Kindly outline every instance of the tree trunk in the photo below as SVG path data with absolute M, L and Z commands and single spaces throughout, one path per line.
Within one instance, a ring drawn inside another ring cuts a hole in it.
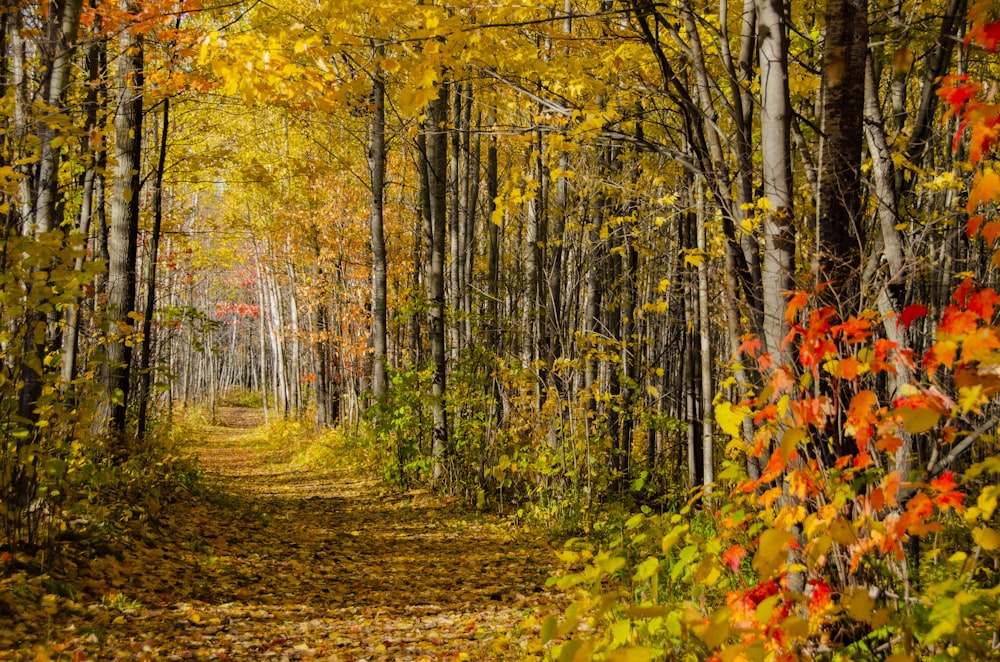
M 445 469 L 444 464 L 448 450 L 448 431 L 445 404 L 446 373 L 447 367 L 444 318 L 445 308 L 445 295 L 444 291 L 445 269 L 447 205 L 448 134 L 446 129 L 448 117 L 448 98 L 447 87 L 443 85 L 437 98 L 427 104 L 426 136 L 429 206 L 431 223 L 430 262 L 428 273 L 429 330 L 428 334 L 434 369 L 431 390 L 432 422 L 433 426 L 432 455 L 434 463 L 432 481 L 439 486 L 445 479 Z
M 861 213 L 862 202 L 861 171 L 866 62 L 868 55 L 868 0 L 827 0 L 822 97 L 822 128 L 819 189 L 817 199 L 818 266 L 818 283 L 831 283 L 820 293 L 824 304 L 835 306 L 843 319 L 860 309 L 860 279 L 865 242 L 864 223 Z
M 169 129 L 170 97 L 163 100 L 162 120 L 160 138 L 160 149 L 153 182 L 152 204 L 153 224 L 150 238 L 146 282 L 146 295 L 145 308 L 143 312 L 142 341 L 139 370 L 139 400 L 137 426 L 137 436 L 141 439 L 145 436 L 153 375 L 153 369 L 151 365 L 151 353 L 153 344 L 152 331 L 152 323 L 156 300 L 156 278 L 159 242 L 162 222 L 162 188 Z
M 125 30 L 119 38 L 121 53 L 118 60 L 117 82 L 119 91 L 118 108 L 115 120 L 115 152 L 116 160 L 108 246 L 110 257 L 108 272 L 106 317 L 109 329 L 105 344 L 105 358 L 101 368 L 103 391 L 95 422 L 99 431 L 124 434 L 128 404 L 134 321 L 131 316 L 135 309 L 137 245 L 139 218 L 141 143 L 143 107 L 143 37 L 137 32 Z M 122 11 L 133 12 L 136 6 L 128 0 L 121 5 Z
M 94 37 L 87 51 L 87 74 L 90 81 L 84 106 L 86 118 L 85 130 L 88 135 L 95 131 L 107 113 L 106 84 L 106 39 Z M 84 175 L 80 210 L 77 228 L 81 241 L 88 242 L 94 216 L 101 211 L 94 208 L 100 199 L 99 192 L 103 190 L 106 149 L 101 145 L 88 145 L 89 158 Z M 77 374 L 77 359 L 79 350 L 80 308 L 82 302 L 78 300 L 67 308 L 65 329 L 62 341 L 62 387 L 66 390 Z M 75 269 L 82 272 L 84 265 L 84 257 L 78 257 L 75 262 Z M 100 32 L 100 17 L 95 17 L 94 32 Z
M 790 136 L 791 107 L 788 90 L 788 44 L 785 25 L 785 8 L 783 0 L 756 0 L 758 19 L 758 39 L 761 97 L 761 119 L 760 124 L 763 191 L 770 207 L 762 221 L 764 252 L 762 276 L 764 323 L 764 345 L 778 366 L 790 364 L 791 352 L 781 344 L 787 333 L 787 324 L 785 320 L 786 292 L 791 291 L 794 253 L 793 192 Z
M 387 294 L 386 281 L 387 268 L 383 218 L 384 195 L 386 167 L 385 128 L 385 85 L 380 76 L 376 75 L 373 82 L 373 113 L 370 124 L 369 161 L 372 202 L 370 225 L 372 260 L 372 333 L 373 352 L 372 395 L 377 400 L 385 396 L 386 386 L 387 316 L 386 303 Z

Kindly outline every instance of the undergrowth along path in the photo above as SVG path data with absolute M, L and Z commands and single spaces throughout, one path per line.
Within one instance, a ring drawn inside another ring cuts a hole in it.
M 293 441 L 268 439 L 261 431 L 258 411 L 229 408 L 220 410 L 221 425 L 201 427 L 189 448 L 200 457 L 216 489 L 169 505 L 145 535 L 68 572 L 66 597 L 40 590 L 39 605 L 20 604 L 11 627 L 4 627 L 0 610 L 0 659 L 65 659 L 400 660 L 523 660 L 537 656 L 536 632 L 531 615 L 553 611 L 557 597 L 543 589 L 554 554 L 544 538 L 468 512 L 427 492 L 396 493 L 352 470 L 349 458 L 330 468 L 294 462 Z

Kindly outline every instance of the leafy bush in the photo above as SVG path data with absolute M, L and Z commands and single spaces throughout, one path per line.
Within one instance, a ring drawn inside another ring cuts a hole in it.
M 701 495 L 675 514 L 655 515 L 648 509 L 627 519 L 601 547 L 571 546 L 562 555 L 576 566 L 556 583 L 581 595 L 560 620 L 551 619 L 543 630 L 543 639 L 567 639 L 552 649 L 556 659 L 621 651 L 627 660 L 691 657 L 767 659 L 840 655 L 850 659 L 982 658 L 997 653 L 1000 631 L 994 617 L 1000 608 L 998 505 L 1000 468 L 992 432 L 998 419 L 985 392 L 989 376 L 968 374 L 1000 347 L 1000 334 L 992 323 L 1000 295 L 967 281 L 958 288 L 938 327 L 938 342 L 919 358 L 878 337 L 874 315 L 838 322 L 831 308 L 808 310 L 804 292 L 792 295 L 789 318 L 808 320 L 793 327 L 798 349 L 797 365 L 774 367 L 758 356 L 765 386 L 759 394 L 737 403 L 719 401 L 715 414 L 722 430 L 731 436 L 730 457 L 713 492 Z M 873 385 L 902 365 L 914 376 L 925 370 L 926 381 L 912 380 L 891 402 L 881 402 Z M 921 465 L 898 451 L 909 442 L 933 449 Z M 956 386 L 954 400 L 937 386 L 947 374 Z M 745 459 L 759 460 L 760 476 L 748 478 Z M 742 436 L 746 420 L 753 424 L 752 438 Z M 973 449 L 984 459 L 970 464 Z M 754 342 L 743 349 L 754 356 Z

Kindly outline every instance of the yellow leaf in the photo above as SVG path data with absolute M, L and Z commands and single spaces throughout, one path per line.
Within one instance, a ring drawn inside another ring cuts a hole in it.
M 735 438 L 742 438 L 742 425 L 745 418 L 749 412 L 746 407 L 735 407 L 730 403 L 724 402 L 715 405 L 715 418 L 721 429 L 726 433 Z
M 780 599 L 780 595 L 773 595 L 762 600 L 755 610 L 755 618 L 759 624 L 767 624 L 770 620 L 773 613 Z
M 861 588 L 852 589 L 850 593 L 842 603 L 845 607 L 847 614 L 853 619 L 862 622 L 868 622 L 872 617 L 875 605 L 875 601 L 869 594 L 867 589 Z
M 704 253 L 697 251 L 686 251 L 684 259 L 685 265 L 696 267 L 700 267 L 704 259 L 705 255 Z
M 979 496 L 977 502 L 979 509 L 982 510 L 984 518 L 990 518 L 997 506 L 1000 495 L 1000 486 L 993 485 L 985 487 Z
M 957 401 L 958 404 L 964 413 L 974 412 L 978 413 L 980 405 L 988 403 L 988 399 L 984 390 L 984 384 L 975 384 L 967 386 L 960 386 Z
M 649 396 L 657 400 L 660 396 L 660 393 L 656 387 L 652 385 L 646 385 L 646 391 Z
M 973 538 L 977 544 L 987 551 L 992 551 L 1000 548 L 1000 533 L 993 529 L 986 527 L 978 528 L 973 531 Z
M 650 648 L 637 646 L 612 652 L 606 659 L 610 662 L 649 662 L 655 658 L 656 651 Z
M 721 576 L 721 571 L 719 566 L 711 556 L 706 556 L 700 564 L 696 571 L 694 580 L 696 584 L 706 586 L 713 586 Z
M 777 529 L 769 529 L 760 536 L 759 545 L 752 564 L 762 578 L 770 577 L 786 561 L 784 548 L 793 538 L 792 534 L 786 531 Z
M 804 640 L 809 636 L 809 622 L 798 616 L 793 615 L 783 620 L 781 624 L 781 628 L 790 638 Z
M 662 543 L 661 547 L 664 554 L 668 553 L 671 548 L 675 545 L 688 530 L 688 525 L 684 524 L 676 527 L 662 539 Z
M 701 635 L 701 637 L 707 646 L 711 649 L 719 648 L 730 635 L 731 629 L 731 615 L 728 607 L 722 607 L 712 614 L 709 625 Z
M 896 413 L 902 417 L 904 429 L 911 434 L 919 434 L 927 431 L 933 428 L 939 422 L 941 415 L 937 412 L 926 408 L 916 409 L 908 408 L 903 408 L 897 409 Z
M 616 647 L 620 647 L 628 643 L 631 635 L 631 619 L 625 619 L 615 623 L 612 628 L 612 646 Z
M 781 450 L 782 456 L 786 462 L 790 459 L 792 452 L 800 441 L 802 441 L 806 436 L 805 430 L 800 427 L 797 427 L 786 430 L 781 439 Z

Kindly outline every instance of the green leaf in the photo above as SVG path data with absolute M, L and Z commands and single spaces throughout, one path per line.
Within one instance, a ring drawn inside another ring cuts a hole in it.
M 664 536 L 661 547 L 664 554 L 668 553 L 688 530 L 688 524 L 683 524 L 674 527 L 669 533 Z
M 547 616 L 542 624 L 540 632 L 540 638 L 543 645 L 552 640 L 558 625 L 558 620 L 553 616 Z

